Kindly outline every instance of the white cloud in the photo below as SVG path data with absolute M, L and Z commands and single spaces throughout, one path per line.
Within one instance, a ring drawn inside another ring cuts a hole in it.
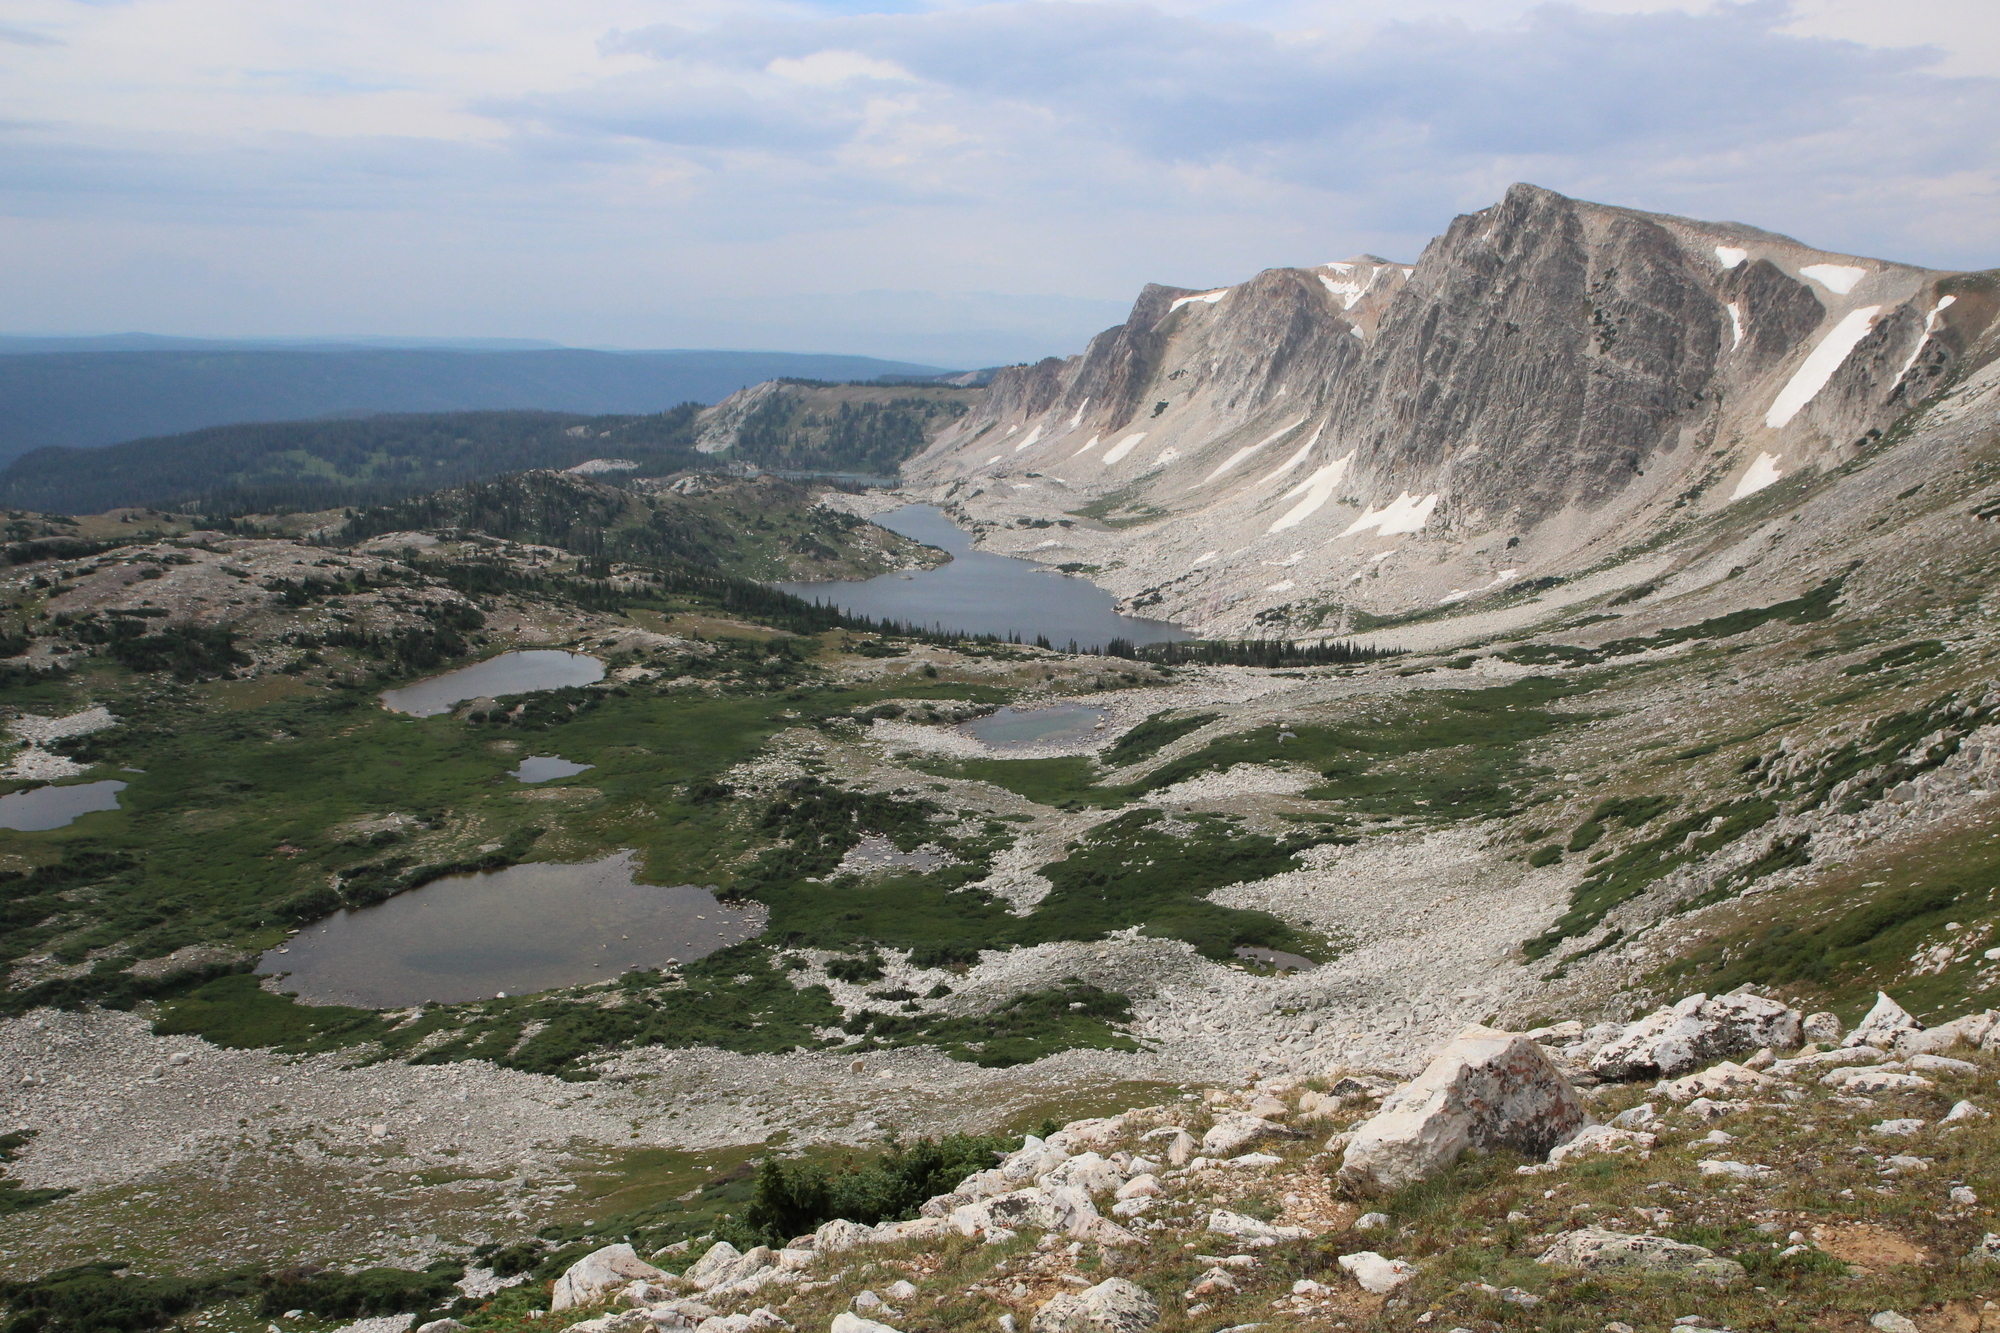
M 896 82 L 915 82 L 915 77 L 894 62 L 876 59 L 853 51 L 823 50 L 800 58 L 776 57 L 766 66 L 767 72 L 784 79 L 815 86 L 833 86 L 860 80 Z
M 0 219 L 0 242 L 29 260 L 0 269 L 0 297 L 20 326 L 282 331 L 486 332 L 630 344 L 731 337 L 917 356 L 955 321 L 954 361 L 1073 350 L 1147 279 L 1218 288 L 1265 267 L 1368 249 L 1408 257 L 1455 212 L 1485 206 L 1515 178 L 1638 207 L 1749 221 L 1836 249 L 1962 268 L 1992 264 L 1999 253 L 2000 86 L 1974 48 L 1996 47 L 1990 5 L 1908 0 L 1909 32 L 1898 34 L 1848 0 L 1740 4 L 1622 0 L 1540 7 L 1508 0 L 1162 0 L 1158 3 L 916 3 L 905 12 L 771 0 L 437 0 L 415 7 L 393 0 L 132 0 L 116 5 L 16 0 L 0 37 Z M 903 295 L 853 304 L 892 324 L 858 326 L 841 302 L 868 289 Z M 166 268 L 219 275 L 194 302 Z

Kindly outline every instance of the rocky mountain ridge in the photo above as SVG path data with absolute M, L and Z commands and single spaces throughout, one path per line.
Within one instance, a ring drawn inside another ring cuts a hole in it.
M 905 468 L 912 489 L 987 529 L 994 548 L 1087 568 L 1135 610 L 1219 633 L 1366 629 L 1374 620 L 1448 606 L 1474 610 L 1522 588 L 1607 573 L 1635 587 L 1660 572 L 1641 552 L 1677 555 L 1743 523 L 1741 502 L 1785 480 L 1793 503 L 1828 484 L 1944 391 L 1983 402 L 1991 387 L 1978 374 L 2000 351 L 1995 274 L 1943 272 L 1826 252 L 1736 223 L 1704 223 L 1580 201 L 1519 184 L 1496 206 L 1459 218 L 1408 267 L 1366 256 L 1313 269 L 1271 269 L 1236 287 L 1204 292 L 1149 285 L 1126 324 L 1098 336 L 1084 354 L 998 373 L 984 401 Z M 1019 525 L 1061 513 L 1094 519 L 1053 535 Z

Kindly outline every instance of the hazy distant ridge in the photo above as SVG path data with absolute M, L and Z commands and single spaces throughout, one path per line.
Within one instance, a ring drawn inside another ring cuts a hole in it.
M 867 357 L 775 352 L 681 351 L 614 353 L 571 349 L 503 351 L 412 349 L 335 350 L 201 350 L 42 352 L 0 356 L 0 463 L 45 445 L 94 446 L 227 424 L 381 413 L 523 408 L 592 414 L 653 414 L 683 401 L 715 402 L 748 385 L 783 376 L 843 380 L 937 372 L 936 368 Z

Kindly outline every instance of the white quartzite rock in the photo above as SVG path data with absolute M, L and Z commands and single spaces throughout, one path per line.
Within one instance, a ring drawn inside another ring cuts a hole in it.
M 1145 1333 L 1156 1325 L 1159 1319 L 1158 1305 L 1147 1292 L 1129 1281 L 1114 1277 L 1080 1291 L 1060 1293 L 1042 1306 L 1031 1323 L 1031 1333 Z
M 1792 1049 L 1801 1044 L 1801 1020 L 1797 1012 L 1779 1002 L 1752 995 L 1708 996 L 1696 993 L 1633 1024 L 1597 1051 L 1589 1066 L 1602 1079 L 1625 1080 L 1648 1077 L 1676 1077 L 1724 1057 L 1765 1048 Z
M 887 1325 L 861 1317 L 850 1312 L 843 1311 L 835 1316 L 830 1325 L 830 1333 L 898 1333 L 895 1329 Z
M 1311 1234 L 1302 1228 L 1274 1225 L 1249 1216 L 1222 1209 L 1212 1210 L 1207 1226 L 1207 1231 L 1236 1238 L 1247 1246 L 1269 1246 L 1281 1240 L 1301 1239 Z
M 619 1243 L 594 1251 L 570 1266 L 556 1282 L 551 1299 L 551 1310 L 561 1310 L 595 1301 L 635 1280 L 654 1281 L 666 1278 L 668 1274 L 639 1258 L 629 1244 Z
M 1894 1049 L 1903 1055 L 1936 1054 L 1960 1044 L 1973 1048 L 1981 1048 L 2000 1028 L 2000 1013 L 1990 1010 L 1981 1013 L 1966 1015 L 1929 1029 L 1903 1031 L 1896 1035 Z
M 1563 1233 L 1537 1261 L 1545 1265 L 1589 1271 L 1634 1272 L 1685 1274 L 1723 1281 L 1744 1277 L 1744 1267 L 1734 1261 L 1718 1257 L 1704 1247 L 1672 1241 L 1663 1237 L 1617 1233 L 1593 1227 Z
M 1364 1290 L 1372 1294 L 1381 1295 L 1393 1291 L 1408 1281 L 1415 1274 L 1414 1266 L 1403 1260 L 1386 1258 L 1377 1253 L 1364 1251 L 1342 1256 L 1338 1260 L 1339 1265 L 1353 1276 Z
M 768 1307 L 760 1307 L 751 1311 L 706 1319 L 696 1326 L 696 1333 L 777 1333 L 781 1330 L 790 1330 L 792 1326 Z
M 1894 1046 L 1900 1035 L 1922 1031 L 1922 1026 L 1898 1004 L 1884 993 L 1878 992 L 1877 1001 L 1859 1025 L 1845 1038 L 1843 1045 L 1851 1047 L 1865 1045 L 1887 1048 Z
M 1709 1068 L 1682 1078 L 1657 1085 L 1656 1091 L 1676 1102 L 1687 1102 L 1699 1097 L 1720 1097 L 1757 1090 L 1774 1084 L 1774 1077 L 1728 1061 L 1724 1061 Z
M 1840 1041 L 1844 1031 L 1837 1016 L 1830 1012 L 1821 1011 L 1807 1016 L 1802 1022 L 1802 1037 L 1808 1041 L 1826 1043 Z
M 1558 1146 L 1549 1153 L 1547 1166 L 1559 1167 L 1571 1159 L 1594 1153 L 1648 1152 L 1657 1145 L 1657 1137 L 1652 1133 L 1602 1125 L 1586 1126 L 1566 1143 Z
M 1360 1126 L 1346 1148 L 1339 1174 L 1342 1181 L 1364 1191 L 1387 1192 L 1427 1177 L 1447 1167 L 1469 1149 L 1511 1148 L 1538 1159 L 1573 1135 L 1591 1119 L 1577 1093 L 1536 1044 L 1525 1037 L 1470 1025 L 1430 1063 L 1422 1075 L 1387 1098 L 1378 1114 Z
M 1260 1138 L 1291 1135 L 1295 1132 L 1259 1116 L 1239 1114 L 1221 1117 L 1203 1136 L 1200 1142 L 1202 1154 L 1213 1157 L 1232 1156 Z

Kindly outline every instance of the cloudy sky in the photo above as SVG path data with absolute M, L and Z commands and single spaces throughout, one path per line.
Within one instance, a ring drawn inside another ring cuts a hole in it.
M 1829 248 L 1946 267 L 2000 266 L 2000 5 L 1993 0 L 1598 0 L 1546 5 L 1497 0 L 178 0 L 0 0 L 0 332 L 87 333 L 133 330 L 204 336 L 351 334 L 546 338 L 576 345 L 848 351 L 970 366 L 1076 350 L 1149 280 L 1200 287 L 1366 251 L 1408 259 L 1456 213 L 1485 206 L 1515 179 L 1635 207 L 1749 222 Z

